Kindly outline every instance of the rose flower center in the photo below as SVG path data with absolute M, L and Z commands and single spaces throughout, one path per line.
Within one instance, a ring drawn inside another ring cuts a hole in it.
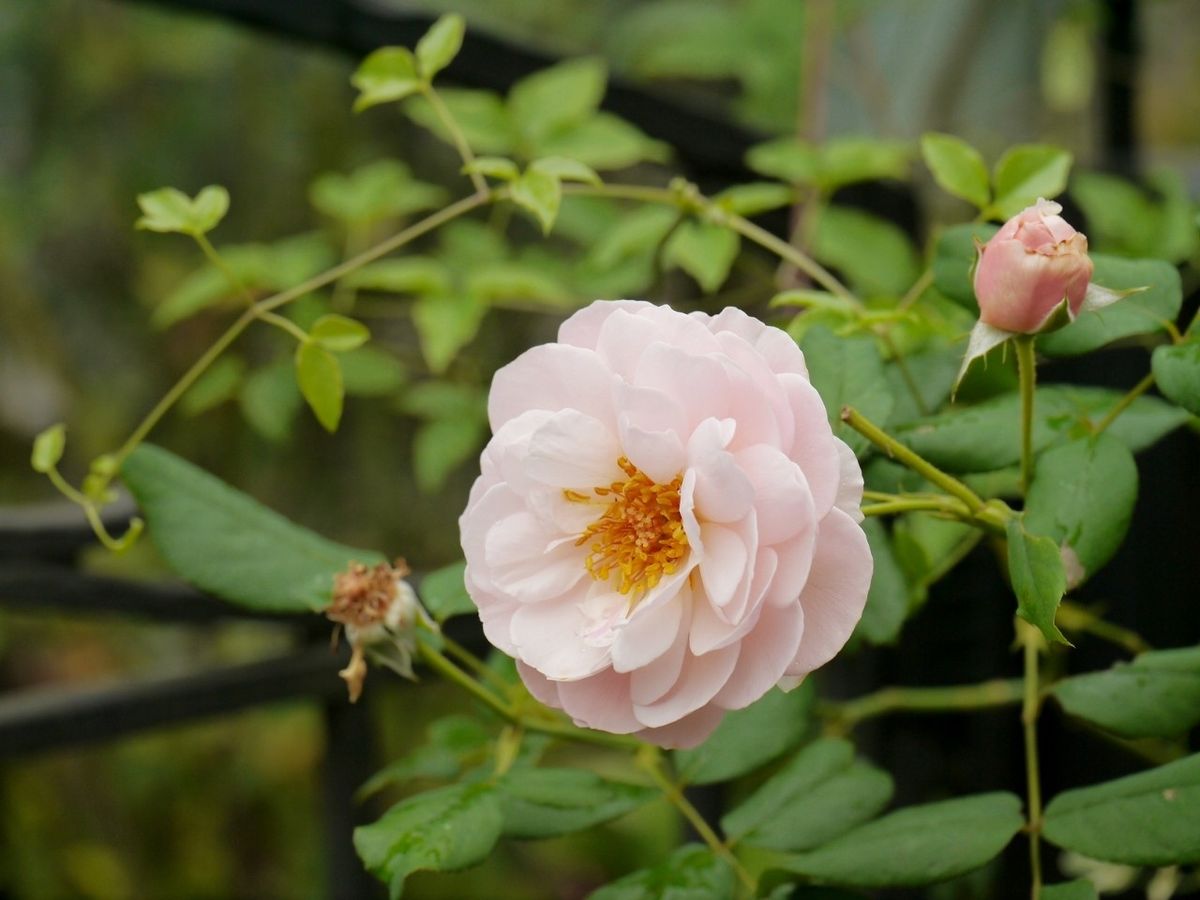
M 577 491 L 563 490 L 564 496 L 572 502 L 607 504 L 605 511 L 585 529 L 576 542 L 577 546 L 588 546 L 585 568 L 596 581 L 606 581 L 616 572 L 619 576 L 619 593 L 640 595 L 654 587 L 663 577 L 676 571 L 689 546 L 680 511 L 681 474 L 665 485 L 654 482 L 623 456 L 616 463 L 627 476 L 625 480 L 593 488 L 594 497 Z

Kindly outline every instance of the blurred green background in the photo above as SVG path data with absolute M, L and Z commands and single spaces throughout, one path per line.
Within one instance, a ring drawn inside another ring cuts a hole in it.
M 313 182 L 382 159 L 402 159 L 407 169 L 383 172 L 384 188 L 411 198 L 433 185 L 452 195 L 463 190 L 450 150 L 391 108 L 351 114 L 353 58 L 209 18 L 107 0 L 41 0 L 0 5 L 0 506 L 51 501 L 51 489 L 26 465 L 32 435 L 57 420 L 71 423 L 64 471 L 78 478 L 88 459 L 116 445 L 229 319 L 188 240 L 133 231 L 137 193 L 170 184 L 192 193 L 210 182 L 228 186 L 234 205 L 214 239 L 254 269 L 286 286 L 412 215 L 408 212 L 354 225 L 330 215 Z M 550 337 L 564 312 L 595 297 L 625 293 L 716 309 L 730 302 L 760 310 L 773 291 L 773 266 L 747 255 L 718 294 L 708 297 L 684 274 L 656 270 L 657 259 L 597 256 L 599 240 L 621 217 L 602 203 L 565 206 L 559 236 L 542 246 L 529 222 L 481 218 L 419 245 L 462 302 L 453 321 L 413 325 L 412 300 L 364 291 L 355 308 L 379 340 L 348 376 L 351 396 L 340 433 L 328 437 L 275 376 L 290 356 L 288 339 L 263 327 L 240 342 L 234 362 L 163 424 L 153 438 L 307 525 L 342 540 L 406 556 L 419 571 L 449 562 L 458 555 L 456 526 L 486 433 L 481 413 L 489 373 L 530 343 Z M 389 1 L 398 10 L 461 11 L 470 26 L 555 54 L 603 56 L 615 76 L 769 135 L 799 134 L 814 140 L 849 134 L 911 140 L 930 128 L 960 133 L 992 158 L 1016 140 L 1060 142 L 1087 168 L 1107 164 L 1100 83 L 1115 63 L 1101 52 L 1107 6 L 1098 2 L 903 0 L 805 3 L 797 0 L 455 0 L 414 4 Z M 6 763 L 0 769 L 0 898 L 317 897 L 325 894 L 317 771 L 325 750 L 319 710 L 303 703 L 286 705 L 122 741 Z M 253 659 L 287 649 L 289 635 L 265 624 L 178 627 L 0 612 L 0 677 L 5 689 L 97 683 Z M 569 840 L 507 845 L 482 868 L 459 876 L 413 879 L 411 897 L 572 897 L 659 856 L 677 840 L 677 825 L 660 803 L 633 817 Z M 1117 72 L 1135 87 L 1137 140 L 1147 171 L 1165 163 L 1177 173 L 1167 190 L 1196 194 L 1200 175 L 1200 12 L 1192 0 L 1148 0 L 1137 5 L 1143 47 L 1136 69 Z M 426 722 L 461 705 L 457 695 L 431 686 L 414 692 L 377 677 L 371 685 L 382 762 L 416 743 Z M 123 558 L 89 553 L 87 566 L 143 579 L 165 573 L 147 541 Z M 917 172 L 918 227 L 956 202 L 935 196 Z M 638 177 L 663 179 L 659 150 L 645 143 Z M 167 325 L 164 302 L 206 308 Z M 292 314 L 312 317 L 337 296 L 304 300 Z M 1132 230 L 1120 220 L 1107 229 L 1115 251 Z M 978 896 L 966 883 L 938 896 Z

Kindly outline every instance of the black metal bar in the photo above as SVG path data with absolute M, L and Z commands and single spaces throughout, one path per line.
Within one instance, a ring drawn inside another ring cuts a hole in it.
M 432 15 L 386 8 L 380 5 L 350 0 L 138 0 L 170 8 L 217 15 L 276 34 L 311 41 L 361 57 L 382 45 L 413 45 L 435 20 Z M 689 107 L 615 78 L 611 80 L 602 106 L 635 124 L 649 134 L 672 145 L 683 166 L 703 173 L 712 185 L 751 178 L 743 160 L 746 149 L 764 138 L 720 115 Z M 556 56 L 516 45 L 473 28 L 468 30 L 462 50 L 445 72 L 447 79 L 468 86 L 504 91 L 520 78 L 560 61 Z
M 226 714 L 252 706 L 298 698 L 324 698 L 345 703 L 345 687 L 336 672 L 345 664 L 346 652 L 334 653 L 327 646 L 309 648 L 287 656 L 187 675 L 80 689 L 27 689 L 0 697 L 0 757 L 10 757 L 117 738 L 145 729 L 181 723 L 213 715 Z
M 366 872 L 353 845 L 353 831 L 356 826 L 372 820 L 376 815 L 371 805 L 358 804 L 355 797 L 356 790 L 373 774 L 375 762 L 368 693 L 356 705 L 347 703 L 344 696 L 328 701 L 324 708 L 326 731 L 326 754 L 321 773 L 323 806 L 322 826 L 324 830 L 327 859 L 327 895 L 334 900 L 362 900 L 385 896 L 383 885 Z
M 1101 147 L 1103 168 L 1130 177 L 1138 177 L 1139 163 L 1136 102 L 1138 66 L 1141 44 L 1137 2 L 1133 0 L 1109 0 L 1104 21 L 1103 57 L 1101 66 L 1102 112 L 1102 134 Z

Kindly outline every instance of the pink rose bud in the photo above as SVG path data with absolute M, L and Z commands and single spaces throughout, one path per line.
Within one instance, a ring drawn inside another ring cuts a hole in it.
M 1061 324 L 1051 321 L 1065 299 L 1072 321 L 1079 312 L 1093 272 L 1093 264 L 1087 254 L 1087 238 L 1062 218 L 1060 204 L 1041 199 L 1007 221 L 991 240 L 981 248 L 974 274 L 974 289 L 979 304 L 981 322 L 1004 331 L 1029 334 L 1051 329 Z

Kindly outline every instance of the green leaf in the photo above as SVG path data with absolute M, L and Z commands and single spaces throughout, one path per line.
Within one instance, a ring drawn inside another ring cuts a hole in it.
M 586 57 L 567 61 L 539 71 L 520 80 L 511 89 L 508 96 L 508 108 L 514 125 L 529 145 L 536 147 L 547 137 L 570 126 L 581 124 L 595 113 L 604 94 L 607 78 L 607 69 L 603 59 L 596 57 Z
M 312 342 L 305 342 L 298 345 L 295 358 L 296 381 L 302 395 L 323 427 L 330 432 L 336 431 L 342 413 L 344 394 L 341 370 L 337 360 L 329 351 Z
M 546 838 L 582 830 L 618 817 L 656 798 L 659 792 L 653 787 L 609 781 L 591 772 L 573 768 L 523 768 L 509 771 L 499 783 L 500 803 L 504 819 L 503 832 L 505 836 L 519 838 Z
M 863 523 L 874 561 L 874 570 L 865 608 L 855 631 L 875 645 L 895 642 L 909 613 L 909 589 L 903 572 L 898 563 L 886 528 L 876 519 L 872 518 Z
M 610 269 L 637 257 L 652 257 L 679 217 L 678 211 L 668 207 L 647 205 L 631 211 L 612 227 L 596 238 L 589 251 L 588 263 L 598 268 Z
M 445 371 L 461 349 L 473 340 L 487 311 L 487 306 L 480 298 L 467 294 L 445 296 L 427 295 L 420 297 L 412 307 L 412 317 L 417 330 L 423 355 L 431 371 L 440 374 Z
M 755 769 L 797 745 L 809 731 L 814 692 L 810 681 L 789 692 L 773 689 L 749 707 L 728 713 L 713 734 L 696 748 L 674 752 L 675 766 L 683 783 L 708 784 L 731 779 Z
M 168 564 L 183 578 L 204 590 L 251 609 L 279 612 L 298 612 L 323 609 L 331 601 L 334 576 L 354 561 L 369 565 L 385 561 L 380 554 L 331 542 L 293 523 L 211 475 L 161 448 L 143 443 L 125 460 L 120 475 L 145 515 L 153 541 Z
M 901 296 L 920 275 L 920 262 L 916 249 L 904 231 L 892 223 L 864 212 L 846 207 L 830 206 L 822 210 L 816 222 L 811 253 L 818 261 L 841 272 L 857 294 L 869 297 L 881 295 Z
M 611 113 L 599 112 L 587 120 L 545 137 L 536 146 L 537 155 L 567 157 L 585 164 L 596 170 L 609 170 L 625 168 L 644 161 L 665 162 L 670 158 L 670 146 L 652 139 L 633 125 Z
M 997 226 L 982 223 L 953 226 L 942 231 L 936 242 L 931 267 L 934 277 L 934 285 L 939 291 L 977 315 L 978 308 L 973 288 L 972 275 L 977 256 L 976 243 L 986 243 L 998 230 Z
M 930 132 L 921 137 L 921 149 L 924 160 L 941 188 L 951 194 L 967 201 L 981 209 L 988 205 L 990 198 L 989 175 L 983 159 L 977 150 L 965 141 L 952 135 Z
M 478 157 L 463 167 L 463 174 L 478 174 L 504 181 L 511 181 L 519 177 L 520 171 L 516 163 L 511 159 L 500 157 Z
M 245 363 L 240 358 L 232 356 L 223 356 L 216 361 L 192 386 L 183 396 L 180 401 L 180 409 L 185 415 L 194 416 L 207 411 L 233 398 L 237 392 L 245 373 Z
M 401 361 L 390 353 L 373 346 L 365 346 L 340 355 L 339 359 L 345 392 L 349 395 L 371 397 L 382 397 L 394 394 L 404 385 L 407 374 Z
M 815 184 L 819 176 L 820 164 L 818 152 L 812 145 L 792 138 L 780 138 L 753 146 L 746 154 L 746 161 L 749 168 L 761 175 L 779 179 L 790 184 L 801 185 Z
M 1195 415 L 1200 415 L 1200 338 L 1192 337 L 1180 344 L 1162 346 L 1155 349 L 1152 358 L 1152 369 L 1159 390 L 1170 400 Z
M 850 405 L 877 424 L 885 425 L 894 405 L 883 363 L 874 340 L 866 337 L 839 337 L 827 328 L 819 327 L 808 330 L 800 344 L 806 359 L 811 381 L 823 400 L 835 433 L 860 455 L 870 446 L 868 441 L 841 421 L 842 406 Z
M 1019 398 L 1016 392 L 1010 392 L 972 406 L 959 407 L 894 428 L 896 436 L 915 451 L 940 467 L 956 473 L 992 472 L 1016 465 L 1020 460 Z M 1033 441 L 1035 453 L 1039 453 L 1074 431 L 1084 433 L 1123 397 L 1123 393 L 1097 388 L 1056 385 L 1037 388 L 1034 410 Z M 1143 396 L 1133 403 L 1105 432 L 1136 452 L 1152 444 L 1188 419 L 1186 413 L 1156 398 Z
M 748 166 L 754 171 L 792 184 L 817 186 L 829 194 L 848 184 L 864 181 L 889 178 L 901 179 L 907 176 L 909 151 L 906 143 L 849 137 L 834 139 L 819 147 L 791 138 L 776 139 L 751 148 L 746 157 Z
M 53 470 L 61 459 L 65 448 L 65 424 L 59 423 L 44 430 L 37 435 L 34 441 L 31 454 L 31 465 L 34 471 L 44 474 Z
M 407 414 L 428 419 L 464 417 L 473 417 L 483 421 L 487 421 L 487 397 L 485 392 L 476 386 L 432 380 L 411 386 L 403 398 L 401 407 Z
M 768 211 L 791 205 L 796 199 L 796 191 L 787 185 L 773 182 L 755 182 L 729 187 L 714 196 L 713 201 L 722 208 L 741 216 L 755 216 Z
M 1067 585 L 1067 577 L 1058 545 L 1049 538 L 1031 534 L 1026 530 L 1020 517 L 1014 517 L 1009 521 L 1007 529 L 1008 565 L 1012 586 L 1018 602 L 1018 615 L 1038 628 L 1049 643 L 1069 643 L 1055 624 L 1055 615 Z
M 392 899 L 401 897 L 407 876 L 418 871 L 453 871 L 479 863 L 488 856 L 500 835 L 503 821 L 496 789 L 488 783 L 454 785 L 415 795 L 395 805 L 377 822 L 354 830 L 354 844 L 366 867 L 388 885 Z
M 427 494 L 434 494 L 441 490 L 450 474 L 461 464 L 476 455 L 483 441 L 487 423 L 473 416 L 439 418 L 424 424 L 418 429 L 414 438 L 413 453 L 414 475 L 418 489 Z
M 516 143 L 512 125 L 503 100 L 495 93 L 487 91 L 444 88 L 438 90 L 438 95 L 463 133 L 469 146 L 478 154 L 507 155 L 514 151 Z M 417 123 L 431 131 L 446 143 L 454 144 L 453 138 L 426 98 L 419 96 L 411 99 L 404 106 L 405 113 Z
M 856 829 L 815 850 L 789 857 L 782 865 L 790 871 L 833 884 L 860 887 L 890 887 L 919 886 L 951 878 L 977 868 L 999 854 L 1023 825 L 1020 799 L 1007 792 L 995 792 L 905 808 Z
M 163 233 L 182 233 L 198 237 L 213 229 L 223 218 L 228 210 L 230 199 L 226 189 L 218 185 L 211 185 L 202 189 L 194 199 L 175 188 L 164 188 L 138 195 L 137 202 L 143 214 L 136 222 L 137 228 Z
M 238 397 L 240 409 L 244 418 L 263 437 L 274 442 L 281 442 L 289 436 L 292 424 L 301 405 L 302 398 L 296 385 L 293 362 L 281 361 L 258 369 L 246 378 Z
M 1025 527 L 1032 533 L 1050 538 L 1060 546 L 1067 565 L 1068 587 L 1074 587 L 1106 563 L 1118 549 L 1128 529 L 1138 489 L 1137 467 L 1129 450 L 1116 439 L 1105 434 L 1076 440 L 1048 450 L 1037 459 L 1033 479 L 1026 501 L 1024 517 Z
M 1055 683 L 1051 691 L 1067 712 L 1126 738 L 1163 737 L 1173 738 L 1184 734 L 1200 722 L 1200 647 L 1142 653 L 1129 664 L 1119 663 L 1108 670 L 1071 677 Z
M 891 776 L 864 761 L 856 760 L 853 745 L 843 739 L 823 739 L 808 745 L 734 810 L 721 819 L 721 828 L 727 836 L 744 843 L 776 850 L 804 851 L 822 845 L 877 815 L 891 799 L 893 788 Z
M 535 160 L 530 164 L 529 169 L 543 173 L 559 180 L 584 183 L 595 185 L 601 184 L 601 180 L 598 174 L 589 166 L 577 160 L 559 156 L 547 156 Z
M 377 261 L 347 276 L 347 284 L 355 289 L 403 294 L 445 294 L 451 290 L 451 276 L 447 267 L 437 260 L 429 257 L 413 256 L 401 258 Z
M 675 851 L 668 859 L 654 867 L 637 871 L 591 893 L 587 900 L 712 900 L 734 896 L 735 880 L 732 870 L 708 849 L 698 844 L 689 844 Z
M 309 201 L 321 212 L 350 226 L 361 229 L 390 218 L 397 218 L 443 205 L 447 197 L 445 189 L 415 180 L 407 166 L 397 160 L 380 160 L 362 166 L 347 175 L 326 172 L 314 180 L 309 189 Z
M 1060 148 L 1049 145 L 1028 144 L 1013 147 L 1000 158 L 994 172 L 994 201 L 989 209 L 990 217 L 1009 218 L 1035 202 L 1040 198 L 1051 199 L 1064 191 L 1073 160 L 1072 155 Z
M 452 13 L 441 16 L 418 42 L 415 49 L 417 68 L 424 81 L 430 81 L 456 57 L 461 47 L 465 30 L 464 18 L 458 14 Z
M 364 344 L 370 337 L 369 329 L 359 321 L 337 314 L 327 314 L 319 318 L 312 326 L 309 334 L 312 341 L 328 350 L 340 353 L 356 349 Z
M 423 83 L 417 71 L 416 60 L 411 51 L 404 47 L 382 47 L 368 55 L 351 77 L 351 83 L 360 93 L 354 104 L 354 111 L 359 112 L 376 105 L 403 99 L 419 91 Z
M 1146 288 L 1103 309 L 1083 313 L 1072 323 L 1057 331 L 1038 337 L 1037 347 L 1040 352 L 1052 356 L 1079 355 L 1126 337 L 1165 331 L 1168 323 L 1175 321 L 1182 304 L 1182 288 L 1179 274 L 1174 266 L 1161 260 L 1149 259 L 1126 259 L 1095 254 L 1091 256 L 1095 265 L 1093 283 L 1117 291 Z
M 562 190 L 560 181 L 556 177 L 534 169 L 529 169 L 513 182 L 510 189 L 510 197 L 514 203 L 532 213 L 541 225 L 543 233 L 548 235 L 552 229 L 561 201 Z
M 476 608 L 466 589 L 464 580 L 465 562 L 456 562 L 430 572 L 423 577 L 419 585 L 419 595 L 424 606 L 439 624 L 454 616 L 474 613 Z
M 490 754 L 491 734 L 476 719 L 462 715 L 451 715 L 434 721 L 428 728 L 426 742 L 372 776 L 359 790 L 358 799 L 364 799 L 391 785 L 418 779 L 452 780 L 460 776 L 466 767 L 485 763 Z
M 1088 879 L 1081 879 L 1066 883 L 1044 886 L 1041 892 L 1041 900 L 1098 900 L 1099 896 L 1096 888 Z
M 469 293 L 478 297 L 490 304 L 499 305 L 512 301 L 540 303 L 552 308 L 563 309 L 573 307 L 573 298 L 569 289 L 547 273 L 526 263 L 510 262 L 499 262 L 482 265 L 467 278 L 466 288 Z
M 708 223 L 688 220 L 682 223 L 675 231 L 665 245 L 663 258 L 666 263 L 676 265 L 693 277 L 705 293 L 712 294 L 725 282 L 739 250 L 740 240 L 736 233 L 724 227 Z
M 1100 784 L 1065 792 L 1055 797 L 1045 809 L 1043 837 L 1054 844 L 1095 859 L 1138 866 L 1156 866 L 1200 862 L 1200 754 L 1193 755 L 1147 771 Z

